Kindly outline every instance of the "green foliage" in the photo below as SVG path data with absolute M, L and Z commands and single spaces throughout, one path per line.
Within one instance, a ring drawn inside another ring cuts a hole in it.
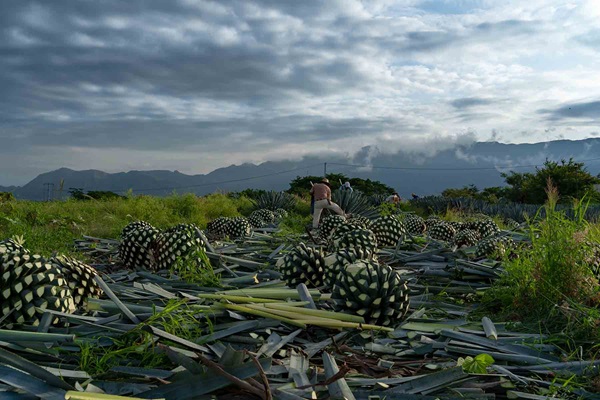
M 93 199 L 100 200 L 107 200 L 121 198 L 126 198 L 123 196 L 119 195 L 116 193 L 109 191 L 88 191 L 87 195 Z
M 164 198 L 148 196 L 132 196 L 126 199 L 118 198 L 99 201 L 79 201 L 72 199 L 61 201 L 46 202 L 24 201 L 20 200 L 6 203 L 0 203 L 0 225 L 1 239 L 21 234 L 28 243 L 28 248 L 33 252 L 47 256 L 56 251 L 73 256 L 73 241 L 84 235 L 107 238 L 118 238 L 121 231 L 130 221 L 145 220 L 160 229 L 168 228 L 179 223 L 193 223 L 204 229 L 207 222 L 219 216 L 239 216 L 241 211 L 255 207 L 247 197 L 233 199 L 218 193 L 198 198 L 194 194 L 172 195 Z
M 256 200 L 259 196 L 266 194 L 266 190 L 258 189 L 254 189 L 248 188 L 238 192 L 232 192 L 227 195 L 230 197 L 236 199 L 238 199 L 242 197 L 245 197 L 252 200 Z
M 12 201 L 16 200 L 12 192 L 0 192 L 0 203 Z
M 457 361 L 457 366 L 462 366 L 464 372 L 468 373 L 479 374 L 487 374 L 487 367 L 491 366 L 495 361 L 493 357 L 487 354 L 483 353 L 476 356 L 475 358 L 468 356 L 466 358 L 460 357 Z
M 347 213 L 364 216 L 368 218 L 376 218 L 378 215 L 377 209 L 372 204 L 369 197 L 357 191 L 352 192 L 350 191 L 343 190 L 341 191 L 334 191 L 332 195 L 332 200 L 337 204 Z
M 479 194 L 479 190 L 476 186 L 472 184 L 459 189 L 453 188 L 449 188 L 442 191 L 442 197 L 456 198 L 467 197 L 474 198 Z
M 288 211 L 293 209 L 297 200 L 295 196 L 291 194 L 285 192 L 269 191 L 270 192 L 265 192 L 257 196 L 257 198 L 253 199 L 255 203 L 257 209 L 267 209 L 273 211 L 280 209 L 284 209 Z
M 93 376 L 97 376 L 107 372 L 114 366 L 136 366 L 148 368 L 163 367 L 171 364 L 166 355 L 155 348 L 155 342 L 152 334 L 143 330 L 144 326 L 149 325 L 157 327 L 173 335 L 189 340 L 194 340 L 207 332 L 212 332 L 212 325 L 210 320 L 200 311 L 186 304 L 186 300 L 170 300 L 160 312 L 155 311 L 153 315 L 132 330 L 122 335 L 111 337 L 113 344 L 107 347 L 99 347 L 95 339 L 78 339 L 76 343 L 80 348 L 79 367 Z M 165 344 L 170 344 L 167 340 Z
M 306 213 L 299 214 L 295 213 L 291 213 L 280 221 L 279 226 L 280 232 L 276 233 L 277 236 L 287 238 L 292 237 L 296 237 L 305 233 L 305 228 L 312 223 L 312 218 L 309 208 Z
M 326 176 L 330 181 L 332 192 L 338 190 L 342 183 L 349 181 L 354 191 L 358 191 L 367 196 L 382 194 L 388 195 L 394 192 L 394 189 L 381 182 L 375 180 L 358 178 L 349 178 L 343 174 L 327 174 Z M 311 187 L 311 183 L 319 183 L 323 178 L 319 176 L 309 176 L 301 177 L 299 176 L 290 182 L 290 187 L 287 191 L 288 193 L 303 197 L 309 196 L 309 192 Z
M 186 259 L 178 259 L 170 271 L 171 273 L 176 275 L 183 280 L 189 283 L 196 283 L 204 287 L 220 287 L 220 276 L 215 274 L 212 266 L 206 254 L 203 250 L 199 249 L 193 253 Z
M 380 215 L 383 216 L 393 215 L 397 214 L 399 206 L 395 204 L 383 202 L 377 208 Z
M 536 168 L 536 173 L 519 173 L 512 171 L 501 175 L 509 186 L 505 194 L 509 200 L 525 203 L 534 204 L 543 204 L 546 198 L 545 191 L 547 179 L 551 179 L 553 183 L 557 188 L 563 202 L 570 202 L 574 199 L 582 198 L 585 194 L 594 196 L 594 200 L 598 200 L 598 195 L 595 191 L 593 185 L 600 183 L 600 178 L 595 177 L 588 172 L 582 163 L 578 163 L 569 158 L 569 161 L 562 160 L 560 163 L 547 160 L 542 168 Z
M 78 200 L 108 200 L 120 198 L 126 198 L 111 191 L 89 191 L 85 194 L 82 188 L 70 188 L 69 193 L 73 199 Z
M 380 194 L 383 195 L 389 195 L 394 192 L 394 189 L 387 185 L 379 181 L 368 179 L 365 180 L 360 178 L 350 178 L 349 181 L 354 190 L 358 191 L 362 193 L 367 196 L 376 195 Z
M 491 203 L 497 203 L 500 199 L 505 197 L 508 190 L 507 188 L 493 187 L 486 188 L 481 191 L 473 184 L 462 187 L 464 188 L 450 188 L 446 189 L 442 192 L 442 196 L 446 198 L 470 198 L 477 199 Z
M 547 333 L 558 333 L 568 327 L 572 334 L 591 340 L 598 340 L 597 324 L 600 322 L 598 310 L 593 311 L 585 305 L 597 303 L 595 299 L 598 294 L 598 283 L 593 277 L 587 261 L 586 245 L 589 225 L 583 217 L 588 203 L 584 200 L 575 204 L 575 218 L 568 219 L 563 212 L 556 209 L 558 194 L 556 188 L 549 185 L 547 191 L 548 200 L 544 206 L 545 218 L 536 218 L 529 221 L 529 232 L 530 246 L 522 246 L 516 250 L 516 256 L 504 258 L 504 262 L 506 273 L 495 284 L 492 290 L 486 292 L 484 299 L 487 306 L 507 317 L 543 326 Z

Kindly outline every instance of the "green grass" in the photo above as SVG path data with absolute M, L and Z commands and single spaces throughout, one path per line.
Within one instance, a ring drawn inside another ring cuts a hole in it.
M 558 195 L 553 187 L 548 187 L 548 201 L 545 206 L 546 218 L 529 221 L 529 238 L 532 244 L 516 250 L 516 257 L 506 257 L 503 261 L 506 271 L 504 275 L 483 298 L 487 311 L 495 312 L 500 318 L 520 321 L 527 327 L 538 332 L 551 335 L 553 341 L 568 352 L 573 352 L 580 346 L 588 355 L 597 351 L 596 344 L 600 339 L 600 312 L 597 308 L 598 302 L 598 282 L 593 275 L 587 262 L 588 249 L 586 245 L 587 240 L 594 239 L 590 226 L 583 218 L 586 206 L 585 202 L 576 203 L 576 219 L 570 220 L 563 213 L 556 210 Z
M 161 312 L 156 312 L 150 317 L 134 329 L 122 335 L 111 338 L 113 345 L 106 347 L 98 346 L 95 339 L 80 339 L 75 343 L 80 346 L 79 364 L 80 368 L 95 377 L 109 372 L 112 367 L 119 366 L 141 366 L 147 368 L 171 366 L 171 364 L 167 356 L 156 348 L 152 334 L 143 330 L 146 325 L 154 326 L 178 337 L 189 340 L 193 340 L 199 337 L 214 332 L 211 320 L 200 310 L 186 304 L 186 300 L 170 300 Z M 168 345 L 170 341 L 163 341 Z
M 220 287 L 221 285 L 220 276 L 214 273 L 214 271 L 209 259 L 203 250 L 200 249 L 195 252 L 185 259 L 179 258 L 171 269 L 170 273 L 177 276 L 188 283 L 195 283 L 201 286 L 208 287 Z
M 130 197 L 125 199 L 79 201 L 75 200 L 48 202 L 20 201 L 0 202 L 0 239 L 10 238 L 14 235 L 22 235 L 26 241 L 25 246 L 35 253 L 49 255 L 56 251 L 63 253 L 72 254 L 73 241 L 84 235 L 106 238 L 118 238 L 121 231 L 130 221 L 144 220 L 161 229 L 180 223 L 194 223 L 204 229 L 207 222 L 219 216 L 237 216 L 249 213 L 253 206 L 251 201 L 244 197 L 233 199 L 223 194 L 217 194 L 199 197 L 192 194 L 167 196 L 163 198 L 147 196 Z

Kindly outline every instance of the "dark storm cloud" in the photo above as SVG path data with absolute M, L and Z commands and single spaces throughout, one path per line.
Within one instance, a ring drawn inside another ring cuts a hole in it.
M 585 102 L 568 104 L 552 109 L 542 109 L 537 112 L 543 114 L 547 114 L 549 120 L 577 119 L 596 120 L 600 119 L 600 100 L 598 101 Z
M 225 148 L 236 145 L 231 140 L 241 134 L 244 138 L 244 148 L 254 147 L 254 140 L 261 139 L 259 146 L 271 145 L 276 146 L 283 143 L 309 143 L 325 139 L 329 140 L 346 139 L 360 135 L 379 132 L 394 125 L 396 121 L 389 119 L 368 119 L 362 118 L 326 119 L 301 115 L 267 119 L 236 119 L 221 121 L 167 121 L 159 120 L 137 121 L 61 122 L 48 122 L 48 131 L 42 132 L 34 131 L 25 138 L 20 139 L 20 142 L 38 146 L 59 147 L 67 146 L 153 150 L 195 151 L 199 148 Z M 123 132 L 141 132 L 136 135 L 123 134 Z
M 363 10 L 343 2 L 308 0 L 304 1 L 248 0 L 214 1 L 163 1 L 133 0 L 73 1 L 69 0 L 35 1 L 4 1 L 0 15 L 0 138 L 5 144 L 0 149 L 3 154 L 27 153 L 32 146 L 60 147 L 69 146 L 104 149 L 112 147 L 135 150 L 188 150 L 200 147 L 218 153 L 242 140 L 245 146 L 258 148 L 296 143 L 310 143 L 375 136 L 384 132 L 398 134 L 415 131 L 417 122 L 407 122 L 397 113 L 374 115 L 335 106 L 339 99 L 375 99 L 392 84 L 383 83 L 372 67 L 384 65 L 382 58 L 410 63 L 415 55 L 432 54 L 478 42 L 495 42 L 498 38 L 516 36 L 539 29 L 537 23 L 512 20 L 440 29 L 428 24 L 394 24 L 392 19 L 366 18 Z M 450 102 L 457 109 L 468 109 L 487 101 L 476 97 L 466 97 Z M 413 83 L 406 77 L 406 82 L 397 84 L 399 91 Z
M 494 103 L 494 101 L 490 99 L 474 97 L 468 97 L 466 98 L 459 98 L 452 101 L 450 103 L 454 108 L 459 109 L 464 109 L 471 108 L 477 106 L 481 106 L 488 105 Z

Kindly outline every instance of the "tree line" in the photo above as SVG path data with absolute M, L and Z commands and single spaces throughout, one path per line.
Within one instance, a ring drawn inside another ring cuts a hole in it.
M 594 203 L 600 203 L 600 194 L 594 187 L 600 183 L 600 176 L 590 174 L 583 163 L 575 162 L 572 158 L 568 160 L 554 161 L 546 160 L 542 167 L 535 167 L 535 171 L 522 173 L 512 171 L 500 174 L 506 182 L 506 186 L 487 187 L 480 190 L 474 185 L 467 185 L 461 188 L 449 188 L 442 191 L 442 196 L 448 198 L 474 198 L 493 203 L 503 200 L 527 204 L 543 204 L 547 197 L 545 190 L 549 179 L 557 189 L 560 196 L 560 202 L 567 203 L 585 196 Z M 379 181 L 375 180 L 350 177 L 340 173 L 332 173 L 325 175 L 331 183 L 332 189 L 336 189 L 345 182 L 350 182 L 352 188 L 368 196 L 377 195 L 388 195 L 394 192 L 393 188 Z M 322 176 L 298 176 L 290 182 L 287 193 L 307 198 L 312 183 L 321 182 Z M 86 192 L 81 188 L 70 188 L 69 192 L 72 198 L 78 200 L 126 198 L 111 191 L 90 191 Z M 230 194 L 231 198 L 245 196 L 251 198 L 255 198 L 267 191 L 258 189 L 248 189 Z M 15 199 L 11 192 L 1 192 L 0 197 L 0 202 Z
M 528 204 L 543 204 L 547 198 L 546 190 L 548 180 L 552 181 L 553 185 L 557 188 L 560 196 L 560 202 L 565 203 L 571 202 L 575 199 L 580 199 L 586 196 L 592 203 L 600 202 L 600 195 L 594 186 L 600 184 L 600 177 L 590 174 L 583 163 L 575 162 L 572 158 L 567 161 L 563 159 L 559 162 L 546 160 L 542 167 L 536 167 L 534 172 L 519 173 L 514 171 L 501 174 L 507 185 L 502 187 L 490 187 L 479 190 L 475 185 L 468 185 L 461 188 L 449 188 L 442 192 L 442 197 L 453 198 L 466 197 L 479 199 L 494 203 L 503 199 L 514 202 Z

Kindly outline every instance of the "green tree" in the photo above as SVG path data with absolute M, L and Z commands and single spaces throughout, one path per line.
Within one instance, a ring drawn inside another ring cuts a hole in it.
M 332 190 L 336 190 L 346 181 L 350 182 L 353 189 L 369 196 L 375 194 L 390 194 L 394 192 L 393 188 L 381 182 L 376 180 L 357 178 L 350 178 L 343 174 L 335 173 L 325 175 L 330 181 Z M 302 177 L 298 176 L 290 182 L 290 187 L 287 191 L 288 193 L 297 195 L 303 197 L 308 197 L 311 186 L 311 182 L 316 184 L 322 180 L 322 176 L 306 176 Z
M 471 184 L 460 188 L 450 188 L 446 189 L 442 192 L 442 196 L 448 198 L 472 198 L 486 201 L 490 203 L 497 203 L 502 198 L 506 197 L 507 188 L 499 187 L 492 187 L 486 188 L 480 191 L 475 185 Z
M 501 174 L 508 186 L 505 194 L 508 199 L 513 201 L 531 204 L 544 204 L 547 195 L 545 191 L 549 178 L 558 190 L 560 197 L 560 202 L 566 203 L 570 202 L 574 199 L 580 199 L 586 194 L 593 194 L 592 198 L 597 200 L 598 195 L 593 186 L 600 183 L 600 178 L 591 175 L 586 169 L 583 163 L 574 162 L 572 158 L 568 161 L 562 160 L 558 162 L 546 160 L 542 168 L 536 168 L 536 173 L 518 173 L 513 171 Z
M 479 194 L 479 189 L 475 185 L 471 184 L 462 188 L 449 188 L 442 191 L 442 196 L 448 198 L 478 198 Z
M 82 188 L 69 188 L 69 192 L 72 198 L 78 200 L 88 200 L 92 199 L 101 200 L 109 200 L 121 198 L 126 198 L 111 191 L 89 191 L 85 194 Z
M 12 192 L 0 192 L 0 203 L 3 202 L 14 201 L 15 199 L 15 198 Z

